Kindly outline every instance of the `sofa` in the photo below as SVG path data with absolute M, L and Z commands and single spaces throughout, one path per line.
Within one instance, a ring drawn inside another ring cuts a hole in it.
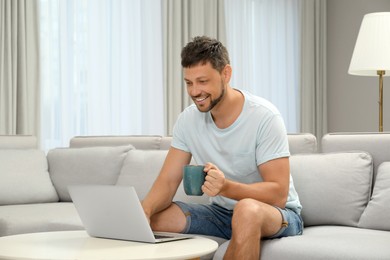
M 390 259 L 390 225 L 387 220 L 390 215 L 390 133 L 332 133 L 324 136 L 319 144 L 313 134 L 289 134 L 291 173 L 303 207 L 302 214 L 305 226 L 303 235 L 262 241 L 261 259 Z M 156 136 L 78 136 L 71 139 L 68 147 L 52 149 L 46 153 L 38 149 L 37 140 L 34 136 L 0 136 L 0 208 L 0 236 L 4 236 L 25 233 L 64 230 L 81 230 L 83 226 L 73 205 L 66 187 L 71 184 L 87 184 L 130 185 L 135 187 L 140 198 L 143 199 L 158 174 L 170 145 L 171 137 Z M 186 196 L 180 186 L 174 200 L 202 203 L 208 203 L 207 196 Z M 221 259 L 229 242 L 220 238 L 210 237 L 218 242 L 220 246 L 215 253 L 204 257 L 204 259 Z

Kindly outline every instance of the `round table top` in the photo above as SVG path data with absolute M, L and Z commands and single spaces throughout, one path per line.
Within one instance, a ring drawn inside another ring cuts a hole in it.
M 118 240 L 91 237 L 84 231 L 57 231 L 53 232 L 33 233 L 0 237 L 0 259 L 56 259 L 60 260 L 79 259 L 91 259 L 95 260 L 100 259 L 115 259 L 119 260 L 126 259 L 187 259 L 196 258 L 213 252 L 218 248 L 218 243 L 210 239 L 198 236 L 188 239 L 168 242 L 155 244 Z

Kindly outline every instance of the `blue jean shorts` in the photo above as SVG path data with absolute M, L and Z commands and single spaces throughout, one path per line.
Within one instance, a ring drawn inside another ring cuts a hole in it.
M 180 207 L 186 217 L 187 221 L 186 226 L 182 232 L 182 233 L 206 235 L 219 237 L 227 239 L 231 239 L 232 231 L 231 222 L 233 214 L 233 210 L 229 210 L 215 204 L 211 204 L 207 205 L 187 203 L 178 201 L 173 202 Z M 270 239 L 303 234 L 303 222 L 301 216 L 295 212 L 287 208 L 283 209 L 276 207 L 280 212 L 283 219 L 283 223 L 280 230 L 275 234 L 268 238 Z

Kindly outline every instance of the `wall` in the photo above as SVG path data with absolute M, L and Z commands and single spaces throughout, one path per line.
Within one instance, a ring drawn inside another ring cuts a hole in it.
M 347 131 L 358 132 L 373 132 L 378 131 L 379 119 L 379 108 L 378 104 L 379 96 L 379 81 L 377 77 L 366 77 L 349 75 L 348 70 L 354 47 L 363 17 L 366 13 L 377 12 L 390 12 L 390 0 L 327 0 L 327 61 L 328 125 L 328 132 L 343 132 Z M 384 131 L 390 131 L 390 77 L 384 77 L 384 104 L 383 111 Z

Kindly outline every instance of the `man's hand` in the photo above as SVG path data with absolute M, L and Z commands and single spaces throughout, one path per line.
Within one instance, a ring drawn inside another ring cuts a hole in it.
M 204 170 L 207 174 L 206 176 L 204 185 L 202 187 L 202 191 L 207 194 L 207 195 L 212 197 L 218 195 L 223 189 L 226 181 L 224 173 L 218 169 L 218 167 L 208 162 L 205 166 Z

